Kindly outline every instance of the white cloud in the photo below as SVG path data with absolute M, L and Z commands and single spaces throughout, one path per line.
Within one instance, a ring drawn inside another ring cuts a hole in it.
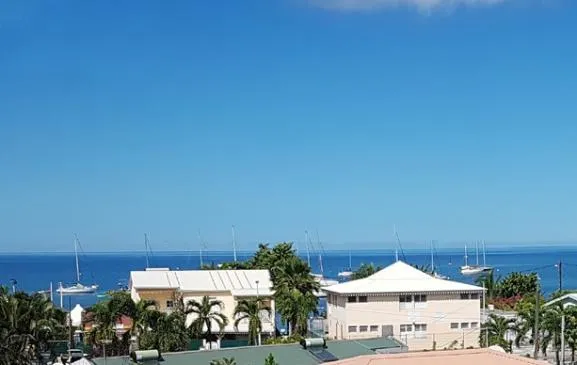
M 386 8 L 391 8 L 407 6 L 416 8 L 422 11 L 430 11 L 441 8 L 452 8 L 460 6 L 471 6 L 478 5 L 478 6 L 499 4 L 507 0 L 309 0 L 313 5 L 330 10 L 347 11 L 368 11 Z

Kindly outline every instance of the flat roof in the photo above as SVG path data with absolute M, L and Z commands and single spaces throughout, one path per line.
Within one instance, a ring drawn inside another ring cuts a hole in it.
M 412 266 L 401 261 L 398 261 L 368 277 L 358 280 L 354 280 L 322 288 L 325 292 L 341 294 L 378 294 L 411 293 L 476 292 L 482 293 L 484 289 L 478 286 L 438 278 L 417 269 Z
M 304 349 L 298 344 L 289 344 L 285 345 L 273 345 L 255 346 L 210 350 L 162 354 L 165 361 L 160 364 L 165 365 L 180 365 L 209 364 L 213 360 L 225 358 L 234 358 L 238 365 L 256 365 L 263 364 L 268 355 L 273 354 L 278 365 L 317 365 L 322 363 L 308 351 Z M 405 349 L 402 344 L 393 339 L 379 338 L 379 339 L 352 341 L 353 340 L 327 341 L 327 350 L 341 360 L 361 355 L 375 354 L 375 350 L 390 349 Z M 129 357 L 107 357 L 107 365 L 124 365 L 131 364 Z M 104 358 L 96 358 L 92 360 L 98 365 L 104 365 Z
M 456 350 L 416 352 L 397 354 L 375 355 L 363 356 L 332 362 L 331 365 L 424 365 L 422 364 L 431 365 L 543 365 L 548 364 L 547 362 L 510 354 L 485 348 L 486 349 Z

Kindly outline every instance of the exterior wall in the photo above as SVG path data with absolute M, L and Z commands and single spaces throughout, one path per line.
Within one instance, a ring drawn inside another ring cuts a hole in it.
M 244 333 L 248 332 L 248 321 L 242 321 L 238 326 L 238 331 L 234 325 L 235 320 L 234 311 L 239 300 L 246 299 L 245 297 L 235 297 L 229 292 L 183 292 L 182 294 L 185 305 L 190 300 L 195 300 L 200 302 L 204 296 L 208 296 L 213 300 L 220 300 L 223 304 L 220 312 L 228 318 L 229 324 L 225 327 L 225 332 L 230 333 Z M 274 312 L 275 314 L 274 300 L 271 298 L 267 304 L 272 308 L 271 314 L 270 318 L 266 312 L 261 313 L 262 327 L 262 333 L 274 333 L 275 329 Z M 187 319 L 187 324 L 189 324 L 194 318 L 192 314 Z M 214 323 L 212 328 L 218 328 L 218 324 Z
M 348 296 L 331 294 L 330 302 L 327 306 L 329 329 L 329 337 L 339 339 L 357 339 L 383 336 L 383 326 L 392 326 L 393 336 L 408 345 L 410 351 L 429 349 L 436 349 L 470 347 L 478 347 L 478 342 L 481 323 L 480 308 L 480 299 L 461 299 L 460 293 L 443 295 L 439 294 L 427 294 L 427 302 L 400 303 L 398 295 L 392 296 L 367 296 L 367 302 L 348 303 Z M 426 331 L 414 332 L 415 325 L 426 325 Z M 412 331 L 408 332 L 401 332 L 401 325 L 411 327 Z M 457 323 L 457 328 L 452 327 L 451 323 Z M 349 326 L 354 326 L 355 331 Z
M 176 292 L 174 289 L 161 289 L 151 290 L 147 289 L 137 290 L 133 288 L 131 290 L 131 296 L 134 301 L 137 302 L 141 300 L 154 300 L 157 304 L 159 310 L 164 311 L 168 311 L 171 309 L 166 307 L 169 301 L 174 301 Z

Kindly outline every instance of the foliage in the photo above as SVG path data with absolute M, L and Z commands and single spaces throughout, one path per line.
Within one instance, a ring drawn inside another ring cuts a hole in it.
M 352 280 L 356 280 L 364 278 L 369 276 L 373 274 L 382 269 L 382 267 L 378 266 L 376 266 L 372 263 L 368 264 L 361 264 L 359 268 L 355 271 L 353 273 L 350 278 Z
M 514 272 L 504 278 L 498 285 L 499 289 L 499 296 L 507 298 L 518 296 L 533 295 L 537 291 L 538 287 L 538 277 L 536 273 L 530 273 L 526 274 L 522 273 Z
M 485 347 L 496 345 L 500 346 L 508 352 L 512 351 L 510 344 L 505 338 L 507 332 L 515 329 L 515 320 L 492 314 L 490 314 L 487 323 L 484 324 L 480 335 L 481 345 Z M 489 343 L 486 343 L 487 339 Z
M 221 334 L 228 323 L 228 318 L 220 312 L 223 306 L 222 301 L 216 300 L 211 300 L 209 296 L 204 296 L 201 301 L 191 300 L 187 302 L 185 312 L 187 315 L 192 313 L 194 318 L 189 326 L 190 334 L 194 337 L 204 338 L 212 347 L 212 342 L 214 342 L 215 336 L 213 332 L 213 324 L 218 325 L 218 333 Z
M 140 345 L 142 349 L 157 349 L 161 352 L 176 352 L 185 350 L 189 339 L 188 332 L 185 324 L 186 320 L 186 315 L 181 311 L 176 311 L 169 313 L 155 311 L 148 314 L 147 322 L 148 326 L 147 330 L 143 331 L 140 338 Z
M 486 298 L 488 303 L 490 303 L 496 298 L 500 297 L 500 287 L 501 277 L 495 277 L 494 271 L 492 270 L 488 272 L 481 275 L 475 279 L 475 283 L 479 286 L 483 286 L 486 291 Z
M 269 354 L 265 360 L 264 365 L 279 365 L 276 361 L 272 353 L 269 353 Z
M 29 295 L 21 292 L 10 294 L 6 288 L 0 287 L 0 364 L 20 365 L 29 364 L 40 358 L 40 352 L 48 350 L 48 341 L 66 338 L 66 316 L 64 312 L 54 307 L 48 298 L 40 294 Z
M 293 332 L 304 336 L 307 332 L 307 321 L 309 313 L 317 311 L 318 298 L 313 294 L 320 289 L 320 285 L 311 274 L 310 267 L 295 255 L 280 261 L 272 269 L 274 279 L 273 284 L 277 309 L 281 316 L 289 325 Z
M 523 339 L 529 334 L 531 334 L 531 342 L 534 342 L 534 335 L 533 331 L 535 324 L 535 318 L 536 310 L 535 312 L 536 296 L 534 295 L 532 296 L 526 296 L 517 302 L 514 309 L 517 312 L 520 319 L 516 325 L 515 329 L 516 333 L 515 345 L 519 347 Z M 539 313 L 539 322 L 543 322 L 543 312 L 542 309 Z M 540 305 L 544 304 L 544 299 L 540 295 L 539 300 Z
M 269 306 L 265 305 L 262 298 L 254 298 L 256 299 L 240 300 L 235 308 L 234 315 L 236 319 L 234 325 L 238 331 L 238 325 L 243 321 L 248 320 L 248 324 L 249 344 L 257 344 L 258 334 L 262 332 L 262 326 L 261 313 L 265 312 L 270 318 L 272 311 Z
M 230 357 L 232 358 L 225 358 L 212 360 L 210 363 L 210 365 L 236 365 L 236 361 L 235 361 L 234 357 Z
M 289 336 L 273 337 L 269 338 L 264 341 L 266 345 L 281 344 L 287 344 L 298 343 L 301 341 L 302 337 L 297 334 L 296 334 Z

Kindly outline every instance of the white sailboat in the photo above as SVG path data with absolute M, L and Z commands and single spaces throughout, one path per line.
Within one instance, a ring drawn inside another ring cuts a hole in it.
M 324 273 L 322 257 L 322 249 L 319 237 L 317 231 L 317 240 L 319 248 L 318 256 L 319 262 L 320 274 L 313 273 L 311 274 L 320 285 L 320 288 L 338 284 L 339 282 L 336 280 L 331 279 L 327 278 L 324 277 Z M 305 231 L 306 237 L 310 240 L 309 235 L 308 237 L 308 232 Z
M 81 274 L 79 266 L 78 251 L 78 239 L 75 234 L 74 244 L 75 252 L 76 274 L 76 278 L 77 280 L 75 284 L 67 287 L 65 287 L 60 283 L 59 287 L 56 291 L 62 295 L 71 295 L 86 294 L 90 294 L 94 293 L 98 289 L 98 285 L 94 285 L 86 286 L 80 283 Z
M 492 267 L 486 266 L 485 247 L 484 240 L 483 243 L 483 266 L 479 265 L 479 255 L 478 240 L 476 243 L 476 265 L 468 265 L 468 257 L 467 246 L 465 246 L 464 266 L 461 266 L 460 270 L 462 275 L 469 276 L 473 276 L 478 275 L 492 271 L 493 269 Z
M 449 279 L 448 277 L 441 274 L 437 272 L 436 268 L 435 270 L 434 257 L 434 241 L 431 241 L 431 270 L 433 277 L 440 279 L 446 280 Z
M 352 266 L 352 259 L 351 252 L 349 249 L 349 265 L 346 271 L 343 271 L 338 273 L 338 277 L 344 278 L 348 278 L 352 276 L 353 275 Z

